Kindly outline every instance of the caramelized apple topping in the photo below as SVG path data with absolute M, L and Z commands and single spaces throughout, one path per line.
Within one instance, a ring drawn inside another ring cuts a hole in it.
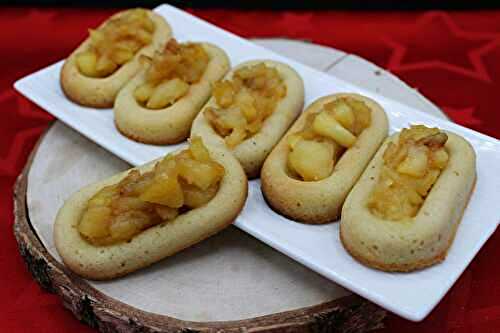
M 213 93 L 217 106 L 207 108 L 204 114 L 217 133 L 225 138 L 225 141 L 229 148 L 233 148 L 248 138 L 259 132 L 266 118 L 270 116 L 274 111 L 278 103 L 286 94 L 286 86 L 278 71 L 274 68 L 261 63 L 256 65 L 244 67 L 236 70 L 233 76 L 230 80 L 223 80 L 215 84 L 213 88 Z
M 320 112 L 307 115 L 305 127 L 300 131 L 291 135 L 287 138 L 290 149 L 288 157 L 288 169 L 292 177 L 305 181 L 317 181 L 328 177 L 333 171 L 334 165 L 344 151 L 352 146 L 361 132 L 371 124 L 371 111 L 363 102 L 347 97 L 337 99 L 324 105 Z
M 151 63 L 146 73 L 146 82 L 138 87 L 133 93 L 138 103 L 150 109 L 161 109 L 173 104 L 188 93 L 190 85 L 199 81 L 203 75 L 210 60 L 208 55 L 205 50 L 200 44 L 192 43 L 183 43 L 179 44 L 175 39 L 170 39 L 162 52 L 157 52 L 152 59 L 142 59 Z
M 151 43 L 155 27 L 146 10 L 142 9 L 133 9 L 116 18 L 112 19 L 101 28 L 97 30 L 89 30 L 90 38 L 90 47 L 85 51 L 81 52 L 76 55 L 76 63 L 78 68 L 82 74 L 89 77 L 100 78 L 106 77 L 114 73 L 118 68 L 132 59 L 138 50 Z
M 448 136 L 436 128 L 429 128 L 422 125 L 417 125 L 401 131 L 397 143 L 389 143 L 383 155 L 384 163 L 377 183 L 368 200 L 368 207 L 374 215 L 386 219 L 395 221 L 413 217 L 417 214 L 426 197 L 442 171 L 447 165 L 449 156 L 445 146 Z
M 126 177 L 117 184 L 104 187 L 90 199 L 78 225 L 79 232 L 86 240 L 95 245 L 105 245 L 128 241 L 145 229 L 158 224 L 175 219 L 178 215 L 195 208 L 202 206 L 211 200 L 217 193 L 221 179 L 224 175 L 224 168 L 219 164 L 211 159 L 208 151 L 199 137 L 192 139 L 189 148 L 177 154 L 170 154 L 156 164 L 152 171 L 141 173 L 137 170 L 130 171 Z

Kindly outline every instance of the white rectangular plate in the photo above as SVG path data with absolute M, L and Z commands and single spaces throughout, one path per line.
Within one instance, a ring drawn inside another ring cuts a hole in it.
M 474 147 L 477 154 L 477 166 L 478 178 L 475 190 L 466 210 L 455 240 L 444 262 L 424 270 L 411 273 L 386 273 L 368 268 L 360 264 L 348 255 L 340 243 L 338 223 L 316 226 L 300 224 L 287 219 L 270 210 L 262 197 L 259 180 L 250 182 L 248 201 L 243 211 L 236 221 L 236 226 L 315 271 L 360 295 L 405 318 L 419 322 L 433 309 L 457 279 L 482 246 L 495 230 L 500 220 L 500 211 L 495 199 L 500 191 L 500 177 L 497 168 L 500 164 L 500 144 L 498 140 L 446 121 L 430 116 L 404 105 L 365 90 L 281 56 L 168 5 L 163 5 L 156 9 L 173 27 L 174 35 L 178 40 L 207 41 L 216 44 L 227 52 L 233 65 L 252 59 L 272 59 L 287 63 L 297 70 L 305 82 L 305 101 L 307 105 L 318 97 L 338 92 L 354 92 L 363 94 L 379 102 L 389 115 L 391 133 L 413 123 L 435 126 L 458 133 L 466 138 Z M 178 148 L 179 145 L 163 147 L 151 146 L 134 142 L 120 135 L 114 126 L 112 110 L 94 110 L 76 105 L 65 98 L 59 84 L 59 72 L 62 65 L 61 61 L 15 82 L 15 88 L 31 100 L 73 128 L 118 156 L 134 165 L 139 165 Z

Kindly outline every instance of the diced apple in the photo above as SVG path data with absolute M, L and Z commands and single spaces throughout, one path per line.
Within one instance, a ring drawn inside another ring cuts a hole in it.
M 143 26 L 146 30 L 147 31 L 151 33 L 154 32 L 155 28 L 154 22 L 151 19 L 147 18 L 142 21 L 142 24 Z
M 145 45 L 149 44 L 152 40 L 152 34 L 149 32 L 145 30 L 141 29 L 137 29 L 136 31 L 135 29 L 135 35 L 134 37 L 138 39 L 141 43 Z
M 444 146 L 447 142 L 448 138 L 447 134 L 443 132 L 442 132 L 437 133 L 432 135 L 429 135 L 417 141 L 418 144 L 423 144 L 433 149 L 438 149 Z
M 241 104 L 247 104 L 251 105 L 253 104 L 255 99 L 250 90 L 246 89 L 241 89 L 236 93 L 235 98 L 235 100 L 236 104 L 240 105 Z M 231 84 L 232 87 L 234 87 L 234 84 Z
M 97 238 L 106 237 L 109 233 L 109 227 L 111 220 L 111 209 L 107 207 L 98 206 L 100 207 L 89 207 L 83 215 L 81 220 L 78 226 L 78 229 L 81 234 L 90 238 Z
M 174 79 L 163 82 L 156 86 L 151 96 L 146 104 L 147 108 L 154 109 L 160 109 L 174 103 L 188 92 L 189 88 L 189 84 L 178 78 L 174 78 Z
M 231 134 L 225 137 L 225 141 L 228 147 L 233 148 L 245 140 L 246 136 L 246 131 L 242 128 L 235 128 L 231 133 Z
M 406 141 L 410 140 L 417 141 L 424 139 L 424 138 L 438 134 L 440 132 L 438 128 L 430 128 L 423 125 L 413 125 L 409 128 L 406 128 L 401 131 L 400 138 L 401 141 Z
M 357 100 L 353 98 L 348 98 L 344 101 L 350 106 L 354 113 L 355 117 L 355 122 L 353 128 L 353 134 L 358 135 L 366 128 L 370 126 L 371 122 L 371 111 L 367 105 L 363 101 Z
M 125 64 L 127 62 L 133 58 L 134 54 L 134 52 L 130 50 L 122 49 L 115 49 L 111 55 L 111 57 L 112 61 L 119 65 Z
M 369 199 L 369 205 L 373 213 L 386 219 L 397 220 L 414 217 L 418 212 L 428 193 L 439 178 L 442 169 L 446 166 L 449 156 L 443 145 L 447 142 L 447 135 L 436 128 L 430 128 L 420 125 L 401 130 L 397 143 L 390 142 L 383 155 L 384 163 L 377 183 Z
M 211 200 L 216 194 L 218 190 L 218 185 L 214 184 L 204 190 L 202 190 L 195 186 L 187 184 L 183 184 L 183 188 L 185 201 L 184 203 L 186 207 L 192 208 L 196 208 L 201 206 L 205 204 Z
M 112 222 L 109 229 L 112 238 L 116 240 L 127 240 L 131 238 L 142 230 L 149 223 L 149 219 L 147 215 L 141 212 L 135 211 L 130 212 L 117 216 Z
M 154 180 L 148 188 L 141 194 L 139 198 L 144 201 L 158 204 L 165 205 L 172 208 L 178 208 L 182 206 L 184 202 L 183 192 L 181 187 L 177 179 L 177 177 L 173 177 L 166 174 L 162 174 L 157 177 L 156 176 Z
M 297 143 L 301 140 L 303 140 L 303 138 L 301 134 L 299 133 L 295 133 L 290 135 L 287 137 L 287 142 L 290 148 L 293 149 L 294 149 Z
M 418 182 L 417 187 L 416 189 L 419 194 L 423 196 L 426 196 L 429 191 L 438 178 L 440 174 L 440 170 L 432 169 L 434 170 L 430 170 L 420 182 Z
M 144 192 L 149 185 L 154 176 L 154 173 L 145 173 L 137 179 L 129 182 L 124 183 L 119 186 L 119 194 L 125 196 L 137 196 Z
M 214 130 L 222 136 L 226 136 L 230 134 L 231 130 L 231 129 L 226 127 L 226 125 L 221 119 L 219 115 L 220 115 L 220 109 L 216 109 L 211 107 L 207 107 L 203 113 L 203 115 L 212 126 Z
M 347 129 L 351 130 L 353 127 L 355 121 L 355 117 L 354 113 L 347 103 L 340 101 L 337 103 L 335 103 L 333 110 L 333 114 L 335 118 L 341 125 Z
M 106 36 L 102 30 L 98 30 L 90 29 L 88 30 L 91 42 L 92 45 L 99 46 L 105 43 L 106 39 Z
M 194 137 L 190 140 L 190 150 L 193 156 L 197 161 L 204 162 L 210 162 L 211 160 L 210 155 L 208 150 L 204 145 L 201 138 L 198 136 Z
M 111 74 L 117 69 L 118 65 L 111 60 L 108 56 L 102 55 L 98 58 L 96 65 L 96 70 L 98 73 L 100 77 L 105 77 Z
M 225 80 L 215 83 L 213 89 L 213 95 L 218 105 L 223 108 L 227 108 L 233 103 L 235 95 L 235 91 L 233 86 L 230 81 Z
M 224 173 L 224 169 L 219 165 L 215 163 L 206 163 L 200 162 L 193 160 L 187 159 L 179 162 L 178 168 L 180 177 L 184 180 L 189 184 L 192 184 L 203 190 L 205 190 L 209 187 L 214 184 L 220 179 L 221 179 Z
M 313 124 L 313 129 L 316 133 L 332 139 L 340 145 L 347 148 L 351 147 L 356 141 L 356 137 L 352 134 L 346 129 L 332 116 L 325 112 L 320 112 L 315 118 Z
M 409 202 L 413 205 L 420 205 L 423 201 L 422 197 L 417 192 L 415 189 L 411 188 L 410 187 L 407 191 L 408 198 Z
M 89 200 L 88 205 L 89 207 L 102 206 L 106 206 L 110 204 L 118 194 L 117 193 L 117 187 L 113 185 L 109 186 L 107 186 L 103 188 L 98 192 Z
M 447 165 L 449 159 L 449 155 L 444 147 L 432 152 L 431 161 L 431 166 L 440 169 L 444 169 Z
M 134 94 L 135 99 L 141 104 L 146 104 L 152 95 L 154 90 L 154 86 L 150 83 L 146 83 L 139 86 L 139 87 L 135 89 Z
M 246 103 L 240 105 L 240 109 L 242 113 L 246 119 L 248 123 L 250 123 L 255 120 L 258 116 L 258 112 L 256 108 L 252 105 L 254 104 Z
M 116 43 L 116 49 L 121 50 L 128 50 L 133 52 L 134 53 L 142 47 L 142 45 L 138 40 L 132 39 L 124 39 L 126 40 L 121 40 Z
M 286 87 L 280 74 L 276 69 L 263 64 L 259 64 L 252 66 L 245 66 L 235 71 L 233 75 L 229 80 L 225 80 L 215 83 L 213 89 L 213 95 L 217 104 L 217 108 L 207 108 L 204 113 L 207 119 L 211 124 L 216 132 L 225 138 L 226 144 L 231 148 L 236 146 L 246 139 L 252 136 L 260 131 L 266 118 L 273 113 L 279 101 L 286 93 Z
M 428 164 L 428 149 L 422 146 L 418 147 L 412 146 L 408 151 L 407 157 L 401 162 L 397 168 L 397 171 L 402 174 L 405 174 L 410 176 L 419 178 L 424 176 L 427 170 Z
M 98 73 L 96 69 L 97 59 L 97 55 L 95 52 L 89 51 L 85 51 L 87 52 L 83 52 L 76 55 L 76 60 L 77 66 L 81 73 L 86 76 L 93 77 L 97 77 Z
M 243 129 L 247 124 L 246 118 L 241 114 L 241 110 L 238 108 L 232 108 L 222 111 L 218 112 L 217 115 L 220 123 L 226 128 L 230 129 L 241 128 Z
M 245 134 L 245 138 L 242 139 L 242 141 L 247 137 L 248 137 L 259 132 L 262 127 L 263 123 L 263 121 L 262 117 L 259 117 L 263 114 L 258 114 L 257 116 L 258 118 L 253 121 L 246 126 L 246 132 L 251 134 Z
M 155 176 L 159 176 L 159 175 L 164 173 L 169 175 L 172 176 L 177 175 L 176 168 L 176 159 L 174 154 L 172 153 L 171 153 L 166 156 L 160 161 L 156 164 L 154 170 Z
M 124 212 L 131 210 L 145 210 L 150 207 L 150 204 L 136 197 L 132 197 L 124 196 L 125 197 L 120 197 L 115 200 L 112 202 L 111 207 L 115 213 L 119 213 Z
M 331 144 L 327 143 L 307 140 L 300 140 L 295 145 L 293 150 L 289 153 L 288 160 L 288 167 L 302 177 L 303 180 L 308 181 L 315 181 L 323 179 L 327 177 L 332 173 L 334 164 L 334 150 Z
M 156 205 L 155 207 L 155 211 L 163 220 L 167 221 L 175 219 L 178 215 L 178 211 L 177 209 L 162 205 Z

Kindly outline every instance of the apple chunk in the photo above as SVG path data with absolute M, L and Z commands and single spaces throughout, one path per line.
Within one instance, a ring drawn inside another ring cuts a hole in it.
M 315 118 L 313 124 L 313 130 L 317 133 L 321 135 L 332 139 L 340 145 L 347 148 L 351 147 L 356 141 L 356 137 L 346 129 L 331 115 L 325 112 L 320 112 Z
M 289 153 L 288 165 L 290 169 L 298 174 L 306 181 L 316 181 L 327 177 L 332 173 L 334 164 L 334 149 L 333 144 L 326 142 L 320 142 L 308 140 L 300 140 L 295 144 L 293 150 Z
M 174 78 L 174 79 L 163 82 L 156 86 L 152 93 L 146 106 L 151 109 L 158 109 L 163 108 L 169 105 L 174 103 L 188 92 L 189 88 L 189 84 L 178 78 Z

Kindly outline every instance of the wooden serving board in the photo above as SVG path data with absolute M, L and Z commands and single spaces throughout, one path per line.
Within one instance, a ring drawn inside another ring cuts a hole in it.
M 311 271 L 239 230 L 232 227 L 201 243 L 153 266 L 120 279 L 106 282 L 92 282 L 80 278 L 64 268 L 54 247 L 52 236 L 52 224 L 58 209 L 69 195 L 83 186 L 129 168 L 128 164 L 120 160 L 60 122 L 55 122 L 39 141 L 17 183 L 15 191 L 15 232 L 20 251 L 34 277 L 44 289 L 58 294 L 77 318 L 94 327 L 106 332 L 165 332 L 185 330 L 196 331 L 296 331 L 363 332 L 380 327 L 385 311 Z M 269 40 L 256 40 L 257 43 L 351 82 L 438 116 L 444 116 L 433 104 L 393 76 L 361 58 L 332 49 L 302 42 L 273 39 Z

